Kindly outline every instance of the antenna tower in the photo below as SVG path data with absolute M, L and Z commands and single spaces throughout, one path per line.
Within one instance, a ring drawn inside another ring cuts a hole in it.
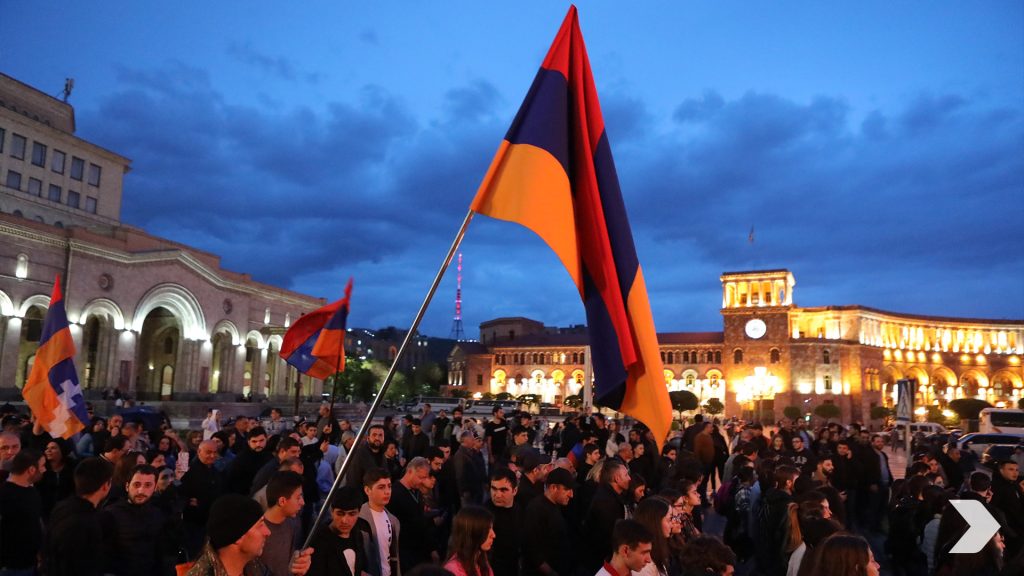
M 465 337 L 461 315 L 462 302 L 461 293 L 462 269 L 462 254 L 459 252 L 457 266 L 457 287 L 455 305 L 455 312 L 450 337 L 458 341 L 463 341 Z

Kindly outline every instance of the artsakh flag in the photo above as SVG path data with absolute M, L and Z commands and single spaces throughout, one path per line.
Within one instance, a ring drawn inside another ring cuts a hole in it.
M 652 430 L 660 446 L 671 425 L 671 406 L 664 378 L 659 349 L 642 271 L 639 265 L 578 20 L 574 5 L 567 15 L 521 107 L 497 153 L 470 207 L 474 212 L 522 224 L 539 235 L 559 257 L 578 288 L 586 310 L 595 377 L 595 403 L 635 416 Z
M 60 278 L 58 274 L 55 281 L 49 307 L 45 317 L 39 345 L 31 371 L 22 392 L 23 397 L 38 421 L 51 436 L 68 438 L 83 429 L 89 420 L 85 400 L 81 391 L 73 359 L 76 352 L 60 288 Z
M 339 300 L 300 317 L 287 331 L 283 339 L 280 356 L 299 371 L 316 379 L 324 379 L 344 369 L 344 347 L 345 325 L 349 309 L 349 302 L 352 286 L 351 278 L 345 288 L 345 296 Z

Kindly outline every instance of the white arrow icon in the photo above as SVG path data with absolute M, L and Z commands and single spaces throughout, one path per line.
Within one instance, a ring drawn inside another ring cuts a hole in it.
M 988 511 L 981 502 L 976 500 L 968 499 L 964 500 L 950 500 L 950 502 L 968 524 L 968 530 L 954 546 L 949 553 L 963 553 L 972 554 L 981 551 L 993 536 L 1001 527 L 996 520 Z

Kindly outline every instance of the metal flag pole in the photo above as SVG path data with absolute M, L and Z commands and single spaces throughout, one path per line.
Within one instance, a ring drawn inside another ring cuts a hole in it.
M 413 335 L 417 330 L 424 314 L 446 270 L 453 258 L 473 216 L 472 209 L 467 214 L 446 256 L 431 285 L 429 290 L 399 348 L 390 368 L 357 433 L 352 449 L 348 452 L 325 500 L 302 547 L 303 550 L 309 547 L 313 538 L 323 519 L 325 512 L 329 509 L 332 497 L 338 486 L 339 482 L 345 475 L 348 470 L 350 462 L 361 441 L 365 442 L 369 427 L 397 369 L 398 364 Z

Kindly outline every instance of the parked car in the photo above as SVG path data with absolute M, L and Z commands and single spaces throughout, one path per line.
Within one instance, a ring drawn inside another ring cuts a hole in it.
M 980 457 L 990 445 L 1008 445 L 1013 446 L 1024 442 L 1024 434 L 994 434 L 972 433 L 963 436 L 957 442 L 957 446 L 962 450 L 970 450 Z
M 981 464 L 987 464 L 997 462 L 1012 460 L 1017 450 L 1024 450 L 1024 444 L 1010 445 L 998 444 L 994 444 L 986 448 L 981 458 Z

